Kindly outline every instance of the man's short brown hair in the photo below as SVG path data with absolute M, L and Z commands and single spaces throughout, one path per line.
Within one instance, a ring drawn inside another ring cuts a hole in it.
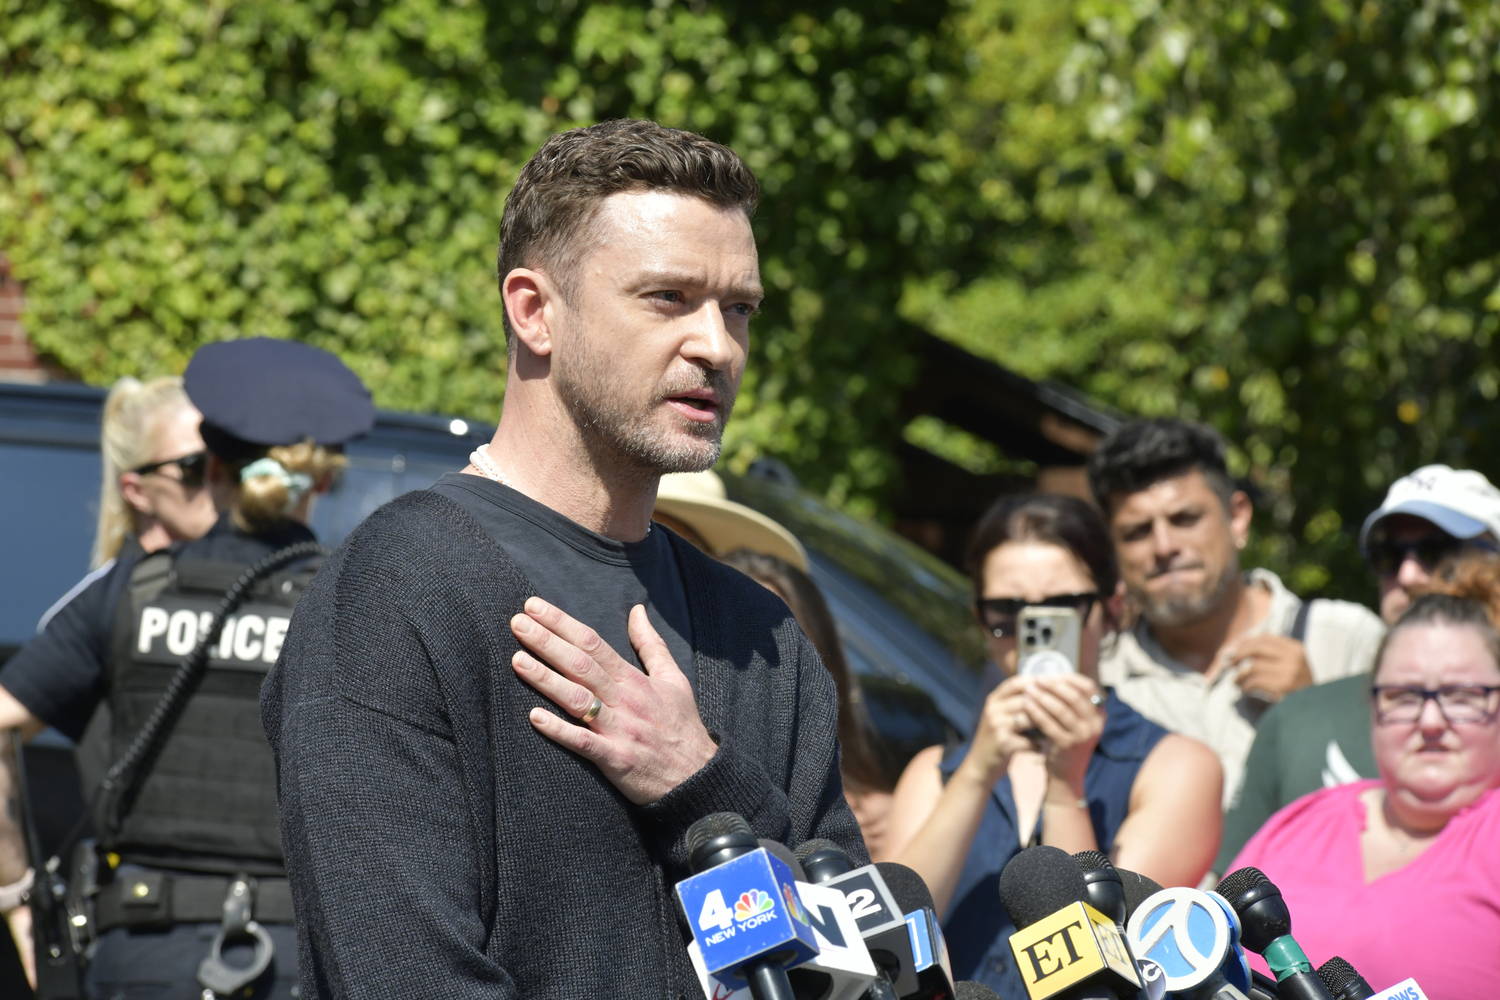
M 552 135 L 523 167 L 503 211 L 497 255 L 497 277 L 502 293 L 505 276 L 518 266 L 545 271 L 568 300 L 575 292 L 577 269 L 596 238 L 593 224 L 603 200 L 617 192 L 631 190 L 661 190 L 700 197 L 721 209 L 738 209 L 752 217 L 759 195 L 759 184 L 750 169 L 731 149 L 696 134 L 643 120 L 617 119 Z M 508 314 L 503 320 L 507 342 L 512 335 Z

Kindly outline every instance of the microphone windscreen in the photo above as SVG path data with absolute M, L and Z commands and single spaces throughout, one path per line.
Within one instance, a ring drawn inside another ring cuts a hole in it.
M 1117 868 L 1116 871 L 1120 878 L 1124 889 L 1126 908 L 1127 921 L 1142 902 L 1156 893 L 1162 891 L 1163 887 L 1146 876 L 1124 869 Z
M 1106 855 L 1098 851 L 1085 851 L 1076 853 L 1072 856 L 1083 873 L 1102 870 L 1112 870 L 1114 866 Z
M 1002 903 L 1018 931 L 1072 903 L 1087 899 L 1087 887 L 1078 865 L 1070 855 L 1054 847 L 1042 845 L 1022 850 L 1005 865 L 999 881 L 999 894 Z
M 954 984 L 954 1000 L 1000 1000 L 999 996 L 987 986 L 981 983 L 970 981 L 959 981 Z
M 1367 997 L 1373 993 L 1369 985 L 1347 960 L 1335 955 L 1317 969 L 1317 974 L 1324 984 L 1330 995 L 1336 998 L 1345 995 Z M 1350 987 L 1360 987 L 1358 991 L 1351 991 Z
M 876 867 L 895 901 L 903 914 L 924 908 L 935 909 L 930 891 L 920 876 L 907 866 L 892 862 L 879 862 Z
M 742 815 L 731 812 L 721 812 L 708 815 L 695 822 L 689 827 L 685 836 L 686 845 L 690 853 L 709 841 L 730 834 L 749 834 L 753 839 L 753 830 Z
M 795 881 L 802 882 L 808 882 L 806 874 L 800 862 L 791 850 L 783 844 L 767 839 L 758 839 L 757 843 L 762 848 L 766 849 L 768 853 L 785 863 L 792 872 Z
M 825 838 L 816 838 L 804 842 L 795 849 L 794 854 L 799 862 L 805 861 L 809 856 L 819 853 L 831 852 L 843 857 L 848 863 L 851 870 L 857 867 L 840 845 L 833 841 Z
M 1216 889 L 1219 894 L 1232 902 L 1243 895 L 1247 891 L 1270 881 L 1261 871 L 1253 867 L 1244 867 L 1228 874 L 1221 880 Z

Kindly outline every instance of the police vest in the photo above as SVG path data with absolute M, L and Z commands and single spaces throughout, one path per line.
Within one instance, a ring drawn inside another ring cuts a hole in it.
M 171 732 L 117 834 L 105 835 L 101 845 L 129 859 L 229 872 L 253 869 L 267 875 L 281 864 L 274 759 L 262 728 L 258 706 L 262 685 L 280 650 L 295 606 L 317 567 L 303 563 L 263 579 L 226 623 L 210 653 L 206 674 Z M 134 567 L 117 611 L 107 679 L 110 760 L 118 760 L 160 700 L 172 675 L 208 628 L 224 593 L 248 567 L 242 564 L 177 558 L 164 551 L 146 557 Z

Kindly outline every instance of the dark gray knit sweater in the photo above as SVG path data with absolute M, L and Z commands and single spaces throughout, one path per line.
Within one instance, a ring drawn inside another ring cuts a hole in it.
M 744 814 L 758 835 L 794 846 L 811 837 L 830 837 L 863 863 L 866 853 L 839 784 L 834 685 L 785 606 L 765 589 L 673 536 L 691 613 L 700 714 L 720 749 L 701 771 L 650 807 L 633 806 L 590 763 L 537 734 L 526 717 L 533 706 L 559 710 L 516 677 L 509 663 L 518 646 L 507 625 L 532 590 L 510 559 L 469 515 L 440 495 L 422 491 L 397 498 L 366 519 L 322 569 L 300 604 L 262 698 L 262 720 L 277 759 L 283 848 L 296 906 L 302 998 L 669 998 L 702 996 L 684 947 L 688 932 L 672 888 L 686 873 L 683 834 L 692 821 L 726 809 Z

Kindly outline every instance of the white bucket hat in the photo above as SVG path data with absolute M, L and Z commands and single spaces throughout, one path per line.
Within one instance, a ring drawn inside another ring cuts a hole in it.
M 712 470 L 698 473 L 665 474 L 660 480 L 655 511 L 686 525 L 706 543 L 714 555 L 723 555 L 740 548 L 780 558 L 807 573 L 809 567 L 806 553 L 802 545 L 790 531 L 774 520 L 744 505 L 728 500 L 722 480 Z
M 1377 523 L 1391 515 L 1404 514 L 1424 519 L 1456 539 L 1469 540 L 1487 532 L 1500 541 L 1500 491 L 1481 474 L 1470 470 L 1456 470 L 1444 465 L 1428 465 L 1394 482 L 1380 507 L 1366 518 L 1360 534 L 1360 547 L 1365 548 L 1370 533 Z

